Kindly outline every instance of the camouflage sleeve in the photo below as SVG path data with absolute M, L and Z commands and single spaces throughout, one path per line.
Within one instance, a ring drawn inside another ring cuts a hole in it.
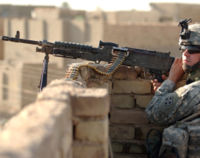
M 146 109 L 147 116 L 149 120 L 153 123 L 157 123 L 163 125 L 168 125 L 180 120 L 193 113 L 199 108 L 198 105 L 200 102 L 200 81 L 197 81 L 191 84 L 181 87 L 174 91 L 175 83 L 169 80 L 167 80 L 163 82 L 163 83 L 160 87 L 156 92 L 153 98 L 149 104 Z

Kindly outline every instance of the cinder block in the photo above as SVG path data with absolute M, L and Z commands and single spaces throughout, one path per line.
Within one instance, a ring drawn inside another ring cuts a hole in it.
M 146 113 L 144 111 L 140 110 L 114 110 L 112 111 L 111 112 L 111 120 L 110 118 L 111 123 L 115 123 L 130 124 L 147 124 L 148 122 L 146 115 Z
M 114 107 L 121 108 L 125 108 L 129 109 L 134 107 L 135 106 L 135 102 L 133 97 L 129 95 L 111 95 L 111 106 Z
M 115 124 L 116 125 L 111 125 L 110 128 L 110 137 L 113 139 L 132 139 L 130 140 L 134 139 L 135 135 L 135 130 L 134 126 L 119 125 Z
M 111 92 L 116 93 L 128 93 L 143 94 L 147 94 L 151 93 L 151 84 L 149 80 L 142 80 L 136 79 L 138 80 L 117 80 L 113 82 L 113 91 Z
M 151 100 L 153 96 L 154 95 L 135 95 L 136 103 L 136 105 L 142 108 L 146 108 L 149 103 Z
M 104 143 L 108 142 L 108 119 L 106 118 L 103 120 L 90 120 L 86 121 L 80 120 L 75 127 L 75 138 L 76 140 L 85 141 L 93 142 L 98 143 Z
M 100 116 L 104 116 L 108 115 L 110 107 L 110 101 L 108 93 L 109 92 L 105 89 L 96 89 L 93 88 L 89 89 L 82 89 L 73 94 L 72 95 L 71 101 L 74 115 L 79 116 L 85 116 L 89 117 Z
M 92 144 L 81 142 L 76 142 L 76 140 L 73 144 L 73 158 L 108 158 L 108 145 L 106 144 Z

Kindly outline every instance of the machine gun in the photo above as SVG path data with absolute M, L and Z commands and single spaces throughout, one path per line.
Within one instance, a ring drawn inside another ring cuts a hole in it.
M 122 64 L 129 66 L 137 66 L 142 67 L 149 70 L 149 72 L 155 76 L 161 82 L 161 75 L 164 73 L 169 72 L 171 66 L 175 58 L 170 56 L 170 52 L 160 52 L 148 50 L 139 49 L 126 47 L 120 47 L 116 44 L 111 42 L 104 42 L 100 41 L 98 47 L 92 47 L 92 46 L 75 43 L 67 42 L 56 42 L 52 43 L 45 40 L 41 41 L 37 41 L 25 39 L 20 39 L 20 33 L 18 30 L 15 37 L 2 36 L 1 39 L 4 41 L 16 42 L 40 46 L 36 48 L 36 52 L 46 53 L 43 62 L 43 70 L 41 75 L 40 86 L 40 91 L 46 86 L 47 82 L 47 74 L 48 68 L 49 54 L 59 57 L 70 58 L 76 59 L 77 58 L 93 61 L 96 63 L 103 61 L 110 63 L 114 54 L 115 55 L 116 52 L 120 52 L 125 54 L 125 59 Z

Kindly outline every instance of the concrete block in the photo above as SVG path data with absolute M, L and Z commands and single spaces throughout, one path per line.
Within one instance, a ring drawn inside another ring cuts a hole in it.
M 134 97 L 133 97 L 129 95 L 111 95 L 111 106 L 113 107 L 122 108 L 127 109 L 125 108 L 129 109 L 133 108 L 135 105 Z
M 108 93 L 109 92 L 105 89 L 95 89 L 89 88 L 91 89 L 85 89 L 79 90 L 79 92 L 70 95 L 72 95 L 71 101 L 74 115 L 84 117 L 104 116 L 107 116 L 110 108 L 110 101 Z
M 134 144 L 134 143 L 130 145 L 129 153 L 134 154 L 145 154 L 146 152 L 145 144 Z
M 115 158 L 147 158 L 147 155 L 145 154 L 134 154 L 120 153 L 118 154 L 117 152 L 115 155 Z
M 128 139 L 133 140 L 135 136 L 135 128 L 132 126 L 125 125 L 121 125 L 113 124 L 115 125 L 111 125 L 110 128 L 110 137 L 113 139 Z
M 76 140 L 73 144 L 73 158 L 108 158 L 108 145 L 104 144 L 90 144 L 82 142 L 78 142 Z
M 112 89 L 112 85 L 111 81 L 106 80 L 108 81 L 95 79 L 90 79 L 86 82 L 86 86 L 89 88 L 104 88 L 108 90 L 109 94 L 111 93 Z
M 147 124 L 148 122 L 146 115 L 146 113 L 144 111 L 140 110 L 126 110 L 122 109 L 124 110 L 112 110 L 111 113 L 111 120 L 110 118 L 111 123 L 130 124 Z
M 146 108 L 149 103 L 151 100 L 153 96 L 154 95 L 135 95 L 136 103 L 137 106 L 141 108 Z
M 89 120 L 85 121 L 81 120 L 75 125 L 75 138 L 76 140 L 85 141 L 93 142 L 98 143 L 104 143 L 108 142 L 108 119 L 106 118 L 103 120 Z
M 123 150 L 123 144 L 115 142 L 113 142 L 112 145 L 112 151 L 115 153 L 121 153 Z
M 147 94 L 151 93 L 151 84 L 149 80 L 142 80 L 136 79 L 138 80 L 115 80 L 113 83 L 113 91 L 111 92 L 116 93 L 128 93 L 143 94 Z

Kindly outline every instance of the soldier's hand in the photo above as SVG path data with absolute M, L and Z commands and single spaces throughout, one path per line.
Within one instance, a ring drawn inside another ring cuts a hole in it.
M 160 87 L 162 83 L 160 81 L 159 83 L 157 79 L 153 79 L 155 80 L 151 80 L 152 86 L 153 86 L 153 90 L 154 92 Z M 162 75 L 162 79 L 165 80 L 167 79 L 167 76 L 166 75 Z
M 183 69 L 182 68 L 182 59 L 180 58 L 176 58 L 173 63 L 170 70 L 168 79 L 176 83 L 183 77 L 184 73 Z

